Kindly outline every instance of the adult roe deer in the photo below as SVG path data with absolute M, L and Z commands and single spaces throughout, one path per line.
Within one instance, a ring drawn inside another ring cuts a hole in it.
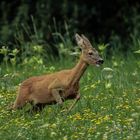
M 67 70 L 62 70 L 58 72 L 51 74 L 40 76 L 32 77 L 24 81 L 23 82 L 20 87 L 19 90 L 17 97 L 12 108 L 15 109 L 23 107 L 27 102 L 34 102 L 34 105 L 39 107 L 40 105 L 51 104 L 55 103 L 62 104 L 64 100 L 71 99 L 75 99 L 75 100 L 71 106 L 70 105 L 69 111 L 73 108 L 76 103 L 80 98 L 79 87 L 79 82 L 81 77 L 89 65 L 97 65 L 97 66 L 103 63 L 104 62 L 102 58 L 99 55 L 95 48 L 93 48 L 90 42 L 84 35 L 79 36 L 81 35 L 76 34 L 75 36 L 77 44 L 81 47 L 82 52 L 79 61 L 76 65 L 76 66 L 71 69 Z

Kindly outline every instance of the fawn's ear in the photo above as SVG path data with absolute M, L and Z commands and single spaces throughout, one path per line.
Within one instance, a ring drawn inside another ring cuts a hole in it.
M 80 48 L 81 46 L 81 49 L 85 49 L 84 39 L 78 34 L 76 32 L 75 38 L 77 43 Z
M 83 43 L 83 39 L 80 35 L 76 33 L 75 38 L 78 45 L 81 46 Z
M 86 43 L 86 44 L 91 45 L 91 44 L 87 37 L 86 37 L 82 34 L 81 36 Z

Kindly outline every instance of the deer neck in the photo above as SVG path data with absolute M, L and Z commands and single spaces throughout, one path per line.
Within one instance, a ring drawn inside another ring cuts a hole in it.
M 76 65 L 72 70 L 71 78 L 69 84 L 71 86 L 75 85 L 78 81 L 79 82 L 80 79 L 84 73 L 88 66 L 88 64 L 82 60 L 82 56 Z

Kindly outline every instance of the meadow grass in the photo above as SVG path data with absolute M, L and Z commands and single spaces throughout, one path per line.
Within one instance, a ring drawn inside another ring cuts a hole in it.
M 80 86 L 81 98 L 72 111 L 68 113 L 65 109 L 69 107 L 72 104 L 73 100 L 68 101 L 64 102 L 64 109 L 59 107 L 58 105 L 50 105 L 45 107 L 43 111 L 38 113 L 32 114 L 25 112 L 31 106 L 27 104 L 24 109 L 15 111 L 8 111 L 6 107 L 15 100 L 17 88 L 20 83 L 27 78 L 34 75 L 42 75 L 47 73 L 51 73 L 65 68 L 70 68 L 75 65 L 76 62 L 74 58 L 72 59 L 64 59 L 56 62 L 44 63 L 39 59 L 31 58 L 34 60 L 27 61 L 21 65 L 20 64 L 14 65 L 1 64 L 0 71 L 0 140 L 60 140 L 106 140 L 140 140 L 140 62 L 137 56 L 131 54 L 126 57 L 118 55 L 111 57 L 105 61 L 104 65 L 98 68 L 96 67 L 90 66 L 85 73 L 80 82 Z

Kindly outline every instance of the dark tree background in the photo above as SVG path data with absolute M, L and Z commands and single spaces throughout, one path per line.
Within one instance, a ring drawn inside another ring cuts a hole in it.
M 1 0 L 0 3 L 0 46 L 5 44 L 9 46 L 13 47 L 14 44 L 18 42 L 17 34 L 19 36 L 23 33 L 25 41 L 30 41 L 30 37 L 34 38 L 33 34 L 38 34 L 39 41 L 44 40 L 48 42 L 52 42 L 52 33 L 57 31 L 61 33 L 65 36 L 66 32 L 66 28 L 69 32 L 71 37 L 76 32 L 83 33 L 87 34 L 98 42 L 101 40 L 108 42 L 114 34 L 120 37 L 121 41 L 125 44 L 125 42 L 129 41 L 130 34 L 137 32 L 139 33 L 140 21 L 139 13 L 140 11 L 140 0 L 94 0 L 90 1 L 72 0 L 19 0 L 10 1 L 6 0 Z M 124 48 L 126 47 L 124 44 Z

